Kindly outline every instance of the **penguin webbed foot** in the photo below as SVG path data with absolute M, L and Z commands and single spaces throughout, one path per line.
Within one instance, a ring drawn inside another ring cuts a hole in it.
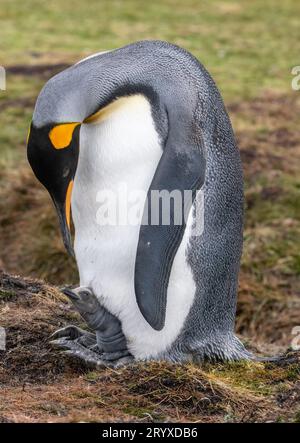
M 50 344 L 56 349 L 60 350 L 66 356 L 74 360 L 78 361 L 89 369 L 97 369 L 107 367 L 117 367 L 126 364 L 133 360 L 133 357 L 129 354 L 127 350 L 123 352 L 109 353 L 104 353 L 100 351 L 97 344 L 95 335 L 74 326 L 68 326 L 59 330 L 52 334 Z
M 287 349 L 283 354 L 275 356 L 267 357 L 257 357 L 253 360 L 258 362 L 265 363 L 269 366 L 273 366 L 284 367 L 294 364 L 300 364 L 300 351 L 298 350 Z
M 90 350 L 94 350 L 98 349 L 96 337 L 96 334 L 86 331 L 76 326 L 72 325 L 69 325 L 56 331 L 50 336 L 51 341 L 50 342 L 53 346 L 58 348 L 61 347 L 62 349 L 66 348 L 67 344 L 77 344 L 81 346 Z

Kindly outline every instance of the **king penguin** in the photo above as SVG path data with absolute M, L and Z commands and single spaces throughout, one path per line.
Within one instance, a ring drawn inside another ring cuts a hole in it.
M 28 158 L 35 175 L 48 191 L 57 211 L 65 247 L 69 253 L 75 255 L 80 277 L 80 288 L 65 291 L 84 318 L 93 333 L 69 325 L 53 335 L 57 346 L 87 362 L 97 365 L 108 362 L 114 365 L 131 360 L 167 360 L 175 362 L 213 360 L 236 360 L 253 358 L 234 333 L 238 278 L 242 245 L 243 223 L 243 180 L 241 163 L 231 124 L 218 89 L 208 72 L 194 56 L 178 46 L 163 41 L 141 41 L 87 58 L 56 75 L 47 82 L 38 96 L 28 137 Z M 101 224 L 98 220 L 101 190 L 109 190 L 115 197 L 123 186 L 131 196 L 138 191 L 144 192 L 138 223 Z M 171 194 L 175 191 L 191 197 L 178 204 L 184 215 L 180 224 L 177 220 L 175 203 L 169 206 L 169 223 L 164 223 L 161 216 L 152 224 L 153 209 L 149 202 L 154 192 Z M 74 250 L 70 231 L 70 206 L 74 225 Z M 199 233 L 194 232 L 200 217 L 203 225 Z M 201 199 L 201 210 L 196 209 Z

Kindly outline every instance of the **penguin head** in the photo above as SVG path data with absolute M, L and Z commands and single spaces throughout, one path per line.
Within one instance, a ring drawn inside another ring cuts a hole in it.
M 58 214 L 59 221 L 65 247 L 70 255 L 74 255 L 70 230 L 70 210 L 72 187 L 77 167 L 79 151 L 79 143 L 80 123 L 68 123 L 48 124 L 41 127 L 37 127 L 32 123 L 29 132 L 27 146 L 27 152 L 28 160 L 36 176 L 48 191 L 52 199 Z

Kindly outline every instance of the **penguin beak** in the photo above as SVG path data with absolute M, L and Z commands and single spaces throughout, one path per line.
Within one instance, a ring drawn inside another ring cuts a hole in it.
M 74 252 L 72 244 L 71 229 L 71 201 L 73 182 L 76 172 L 78 162 L 79 150 L 79 145 L 80 123 L 70 123 L 53 125 L 49 124 L 42 127 L 35 127 L 32 122 L 29 134 L 27 145 L 27 153 L 29 162 L 36 176 L 49 192 L 57 212 L 64 245 L 68 253 L 74 257 Z
M 58 201 L 55 197 L 52 197 L 58 215 L 60 227 L 64 245 L 66 249 L 70 256 L 75 257 L 72 241 L 70 221 L 71 219 L 70 212 L 71 214 L 71 199 L 73 184 L 73 180 L 71 180 L 68 186 L 65 199 L 65 202 Z
M 73 292 L 75 291 L 69 288 L 63 288 L 62 291 L 64 294 L 68 296 L 71 301 L 75 301 L 75 302 L 81 299 L 80 298 L 75 292 Z

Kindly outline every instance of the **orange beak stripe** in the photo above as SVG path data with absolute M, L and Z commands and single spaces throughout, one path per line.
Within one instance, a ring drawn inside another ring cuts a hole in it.
M 29 127 L 27 136 L 26 143 L 28 146 L 29 136 L 30 138 L 31 127 Z
M 71 180 L 68 186 L 67 192 L 66 195 L 65 211 L 66 215 L 66 219 L 69 230 L 70 230 L 70 222 L 71 204 L 71 200 L 73 185 L 74 184 L 73 180 Z

